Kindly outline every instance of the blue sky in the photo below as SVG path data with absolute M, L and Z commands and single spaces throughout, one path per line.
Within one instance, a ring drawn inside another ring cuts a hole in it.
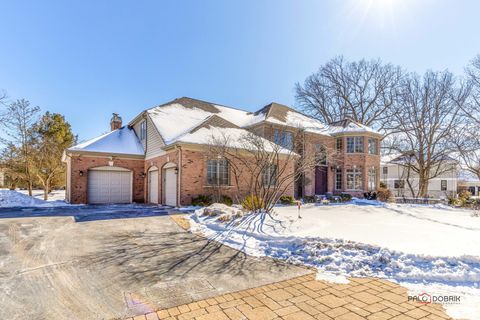
M 178 97 L 187 96 L 254 111 L 272 101 L 294 105 L 294 84 L 302 81 L 322 64 L 336 55 L 344 55 L 347 59 L 378 58 L 417 72 L 448 69 L 458 74 L 480 50 L 480 1 L 441 0 L 245 1 L 45 1 L 0 0 L 0 89 L 6 90 L 12 99 L 25 98 L 44 109 L 64 114 L 81 140 L 108 131 L 108 122 L 112 112 L 118 112 L 128 121 L 142 110 Z

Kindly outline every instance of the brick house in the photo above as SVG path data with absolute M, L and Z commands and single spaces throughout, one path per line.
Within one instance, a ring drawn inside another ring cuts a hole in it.
M 231 196 L 239 190 L 247 190 L 249 186 L 236 186 L 231 176 L 230 163 L 221 159 L 213 159 L 205 152 L 210 137 L 227 133 L 235 138 L 245 134 L 254 134 L 282 146 L 285 150 L 296 148 L 294 152 L 305 157 L 321 151 L 327 156 L 315 169 L 302 175 L 283 193 L 299 198 L 309 195 L 346 192 L 360 197 L 366 190 L 374 190 L 378 187 L 380 166 L 379 145 L 382 135 L 368 127 L 347 119 L 327 125 L 283 105 L 272 103 L 255 112 L 250 112 L 189 98 L 183 97 L 142 112 L 123 127 L 122 120 L 116 113 L 111 119 L 111 132 L 65 150 L 64 160 L 67 165 L 67 179 L 66 199 L 71 203 L 158 203 L 177 206 L 190 204 L 192 198 L 202 194 L 211 194 L 213 184 L 222 186 L 224 194 Z M 288 171 L 293 172 L 295 168 L 293 163 L 288 163 Z

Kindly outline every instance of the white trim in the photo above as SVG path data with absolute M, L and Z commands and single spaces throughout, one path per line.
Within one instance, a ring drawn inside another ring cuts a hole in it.
M 169 162 L 163 166 L 162 169 L 176 168 L 177 166 L 177 164 L 173 162 Z
M 122 167 L 110 166 L 102 166 L 100 167 L 96 167 L 87 169 L 90 171 L 100 170 L 101 171 L 127 171 L 131 172 L 133 171 Z

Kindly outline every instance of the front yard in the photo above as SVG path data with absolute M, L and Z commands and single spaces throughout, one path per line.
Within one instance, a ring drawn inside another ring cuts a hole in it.
M 461 303 L 444 305 L 452 317 L 476 319 L 480 313 L 480 218 L 471 216 L 471 211 L 460 210 L 442 206 L 381 204 L 376 202 L 360 201 L 351 204 L 323 206 L 305 205 L 300 210 L 300 218 L 297 206 L 276 207 L 272 214 L 257 214 L 222 222 L 216 217 L 202 216 L 202 209 L 191 215 L 192 231 L 202 233 L 211 238 L 252 255 L 267 256 L 316 267 L 320 278 L 342 279 L 346 276 L 364 277 L 369 276 L 384 278 L 399 282 L 415 293 L 427 292 L 431 294 L 452 294 L 461 296 Z

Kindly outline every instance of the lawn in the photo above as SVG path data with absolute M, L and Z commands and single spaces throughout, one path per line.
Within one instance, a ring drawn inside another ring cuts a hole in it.
M 402 283 L 413 291 L 426 291 L 434 293 L 442 293 L 457 294 L 463 296 L 461 305 L 447 305 L 447 310 L 454 317 L 476 319 L 480 311 L 480 218 L 472 216 L 472 212 L 443 206 L 382 204 L 375 202 L 360 201 L 356 203 L 324 206 L 311 204 L 302 206 L 299 212 L 296 206 L 276 207 L 272 214 L 252 214 L 223 223 L 216 217 L 205 217 L 200 209 L 191 216 L 192 231 L 201 232 L 211 238 L 255 256 L 269 256 L 315 267 L 319 270 L 319 276 L 325 278 L 351 276 L 371 276 L 385 278 Z

